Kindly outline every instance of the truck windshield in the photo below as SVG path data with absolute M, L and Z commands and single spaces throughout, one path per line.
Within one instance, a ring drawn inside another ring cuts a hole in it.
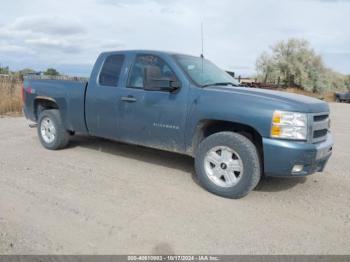
M 185 55 L 174 55 L 175 59 L 176 59 L 180 66 L 191 79 L 194 82 L 198 85 L 203 87 L 215 85 L 225 85 L 240 86 L 237 80 L 208 60 L 204 59 L 204 58 Z

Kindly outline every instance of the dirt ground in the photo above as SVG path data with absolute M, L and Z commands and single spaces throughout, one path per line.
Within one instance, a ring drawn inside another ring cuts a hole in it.
M 93 138 L 75 137 L 69 149 L 54 152 L 45 150 L 39 143 L 35 129 L 30 129 L 26 120 L 21 117 L 14 118 L 6 117 L 0 119 L 0 254 L 7 254 L 171 254 L 350 254 L 350 104 L 331 104 L 332 116 L 332 128 L 335 139 L 334 153 L 324 173 L 302 178 L 271 178 L 263 180 L 255 190 L 242 200 L 224 199 L 206 192 L 195 181 L 192 158 L 175 154 Z

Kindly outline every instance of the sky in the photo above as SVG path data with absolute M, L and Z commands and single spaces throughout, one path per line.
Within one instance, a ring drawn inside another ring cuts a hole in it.
M 201 22 L 204 26 L 204 56 L 223 68 L 244 76 L 255 74 L 255 63 L 258 56 L 264 51 L 268 51 L 276 42 L 290 38 L 303 38 L 308 40 L 317 53 L 321 54 L 327 67 L 346 74 L 350 74 L 350 0 L 141 0 L 17 0 L 2 0 L 0 12 L 0 65 L 9 66 L 11 70 L 18 70 L 28 67 L 38 70 L 54 67 L 64 74 L 73 75 L 88 76 L 99 53 L 103 51 L 137 49 L 165 50 L 196 55 L 201 55 Z

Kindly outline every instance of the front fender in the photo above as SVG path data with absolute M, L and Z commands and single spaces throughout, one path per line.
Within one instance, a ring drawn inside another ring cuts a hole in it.
M 261 137 L 269 137 L 270 133 L 272 114 L 275 109 L 268 100 L 262 100 L 258 101 L 254 104 L 246 96 L 238 97 L 224 97 L 222 96 L 218 97 L 212 96 L 210 97 L 201 95 L 192 99 L 188 114 L 187 123 L 187 131 L 185 136 L 186 148 L 191 152 L 192 142 L 198 128 L 203 122 L 208 120 L 221 121 L 225 121 L 250 127 L 256 131 Z

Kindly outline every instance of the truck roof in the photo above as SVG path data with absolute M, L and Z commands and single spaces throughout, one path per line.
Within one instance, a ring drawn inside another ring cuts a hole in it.
M 108 51 L 102 52 L 101 55 L 115 54 L 120 53 L 127 54 L 131 54 L 142 53 L 160 55 L 180 55 L 195 56 L 193 55 L 186 54 L 170 51 L 150 50 L 145 50 L 142 49 L 138 50 L 124 50 Z

